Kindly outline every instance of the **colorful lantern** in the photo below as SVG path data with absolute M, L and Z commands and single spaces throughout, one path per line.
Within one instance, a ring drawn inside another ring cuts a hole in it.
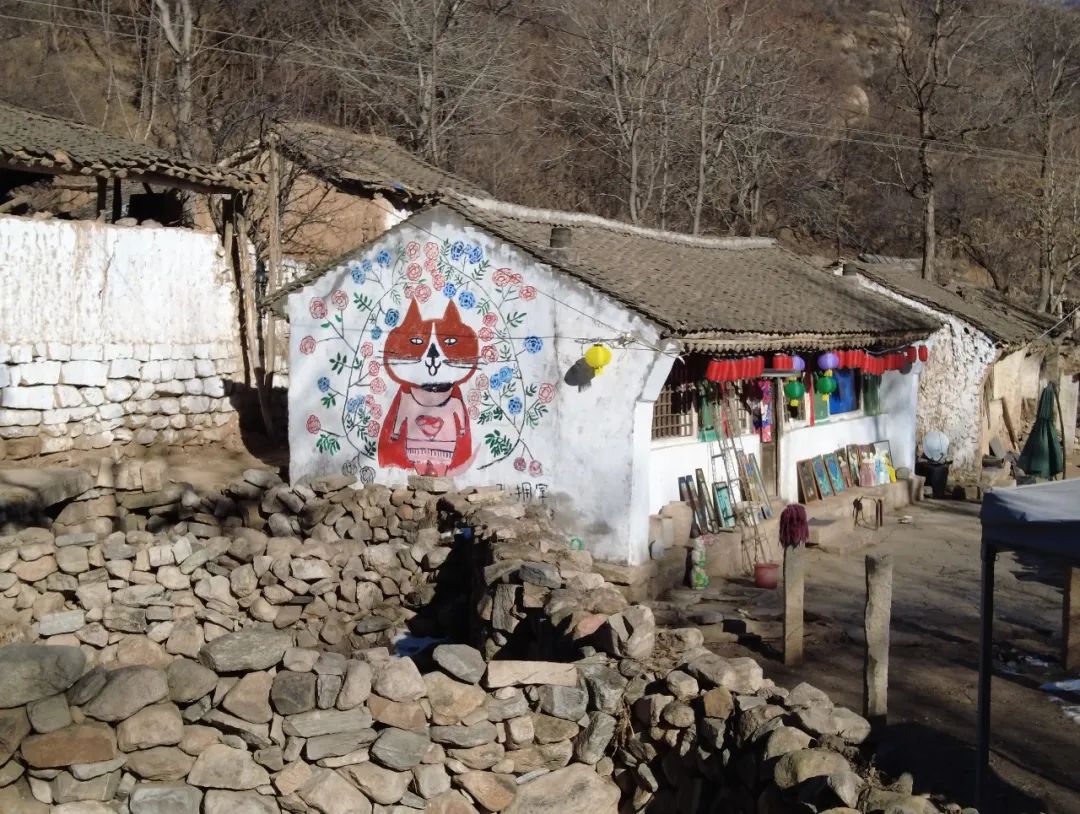
M 909 364 L 913 364 L 917 360 L 918 356 L 918 352 L 916 346 L 908 346 L 904 352 L 906 359 Z
M 612 358 L 612 353 L 610 349 L 603 344 L 597 343 L 586 349 L 584 356 L 586 362 L 593 370 L 596 375 L 600 374 Z
M 713 382 L 720 382 L 720 370 L 721 364 L 720 360 L 714 358 L 710 359 L 706 367 L 705 376 L 706 379 Z
M 819 356 L 817 360 L 818 368 L 823 372 L 825 377 L 832 377 L 832 370 L 838 367 L 840 361 L 838 355 L 834 352 L 827 352 Z
M 838 386 L 837 380 L 829 375 L 832 371 L 827 371 L 824 375 L 818 378 L 815 385 L 818 393 L 822 395 L 829 395 L 833 393 L 837 390 Z
M 799 372 L 805 371 L 806 367 L 806 362 L 800 355 L 794 355 L 791 357 L 792 365 L 792 369 Z
M 797 407 L 805 394 L 805 387 L 801 381 L 794 379 L 786 382 L 783 389 L 785 397 L 789 400 L 790 406 Z
M 928 361 L 928 347 L 924 345 L 920 345 L 918 349 L 918 357 L 919 361 L 924 363 Z

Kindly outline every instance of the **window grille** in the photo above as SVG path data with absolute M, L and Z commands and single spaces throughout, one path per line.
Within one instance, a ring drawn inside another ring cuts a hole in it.
M 653 440 L 686 437 L 692 437 L 695 433 L 694 424 L 694 410 L 687 410 L 683 412 L 674 412 L 673 407 L 673 388 L 665 385 L 654 404 L 652 426 L 652 436 Z

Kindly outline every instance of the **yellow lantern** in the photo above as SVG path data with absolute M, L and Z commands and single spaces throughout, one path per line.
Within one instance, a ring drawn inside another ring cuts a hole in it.
M 609 364 L 612 358 L 612 353 L 610 349 L 603 344 L 595 343 L 585 351 L 584 358 L 586 362 L 593 370 L 598 376 L 607 364 Z

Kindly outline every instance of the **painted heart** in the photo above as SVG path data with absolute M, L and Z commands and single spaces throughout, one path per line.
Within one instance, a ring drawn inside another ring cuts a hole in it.
M 420 415 L 416 420 L 416 424 L 422 432 L 430 438 L 434 438 L 440 431 L 445 423 L 443 419 L 427 415 Z

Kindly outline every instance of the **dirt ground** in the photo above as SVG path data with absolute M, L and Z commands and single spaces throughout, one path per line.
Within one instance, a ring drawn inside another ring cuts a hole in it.
M 914 774 L 917 793 L 932 792 L 972 806 L 979 629 L 980 570 L 978 505 L 933 500 L 909 508 L 910 526 L 888 517 L 877 544 L 845 555 L 808 551 L 806 663 L 799 669 L 786 669 L 775 647 L 780 642 L 766 638 L 754 645 L 717 645 L 717 651 L 764 656 L 765 673 L 788 688 L 805 679 L 829 693 L 837 703 L 862 711 L 862 622 L 865 597 L 865 554 L 891 553 L 894 564 L 894 584 L 888 727 L 877 749 L 876 764 L 893 777 L 906 770 Z M 1059 665 L 1063 569 L 1002 554 L 998 561 L 995 621 L 996 671 L 993 683 L 992 766 L 995 777 L 989 805 L 982 812 L 1080 814 L 1080 715 L 1070 720 L 1065 711 L 1070 704 L 1080 713 L 1080 697 L 1056 697 L 1039 689 L 1040 684 L 1066 677 Z M 744 609 L 757 619 L 780 619 L 780 592 L 761 592 L 729 582 L 732 593 L 741 595 Z

